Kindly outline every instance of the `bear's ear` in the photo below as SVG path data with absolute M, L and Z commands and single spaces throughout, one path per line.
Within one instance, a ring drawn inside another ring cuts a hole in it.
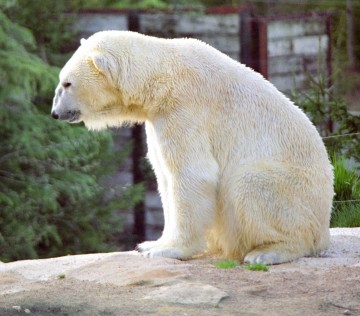
M 111 80 L 115 83 L 116 81 L 117 65 L 113 57 L 109 56 L 96 52 L 92 53 L 90 57 L 94 67 L 101 73 L 106 77 Z
M 105 74 L 110 70 L 109 67 L 107 58 L 103 55 L 98 53 L 93 53 L 91 56 L 91 57 L 93 64 L 98 71 L 104 74 Z
M 80 45 L 81 45 L 85 44 L 86 40 L 87 39 L 82 38 L 80 41 Z

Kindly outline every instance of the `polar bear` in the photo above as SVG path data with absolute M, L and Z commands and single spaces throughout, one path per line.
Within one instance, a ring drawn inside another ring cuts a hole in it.
M 223 54 L 205 43 L 194 39 L 161 39 L 127 31 L 106 31 L 96 33 L 82 43 L 60 73 L 60 82 L 55 91 L 52 112 L 53 118 L 75 123 L 83 121 L 88 128 L 94 130 L 120 126 L 126 123 L 145 123 L 149 158 L 155 172 L 163 206 L 165 223 L 162 235 L 157 241 L 147 241 L 138 245 L 138 250 L 148 257 L 162 256 L 171 258 L 186 259 L 203 252 L 218 253 L 222 256 L 252 263 L 278 264 L 320 252 L 329 243 L 329 225 L 333 194 L 333 173 L 324 144 L 316 129 L 304 113 L 258 73 Z

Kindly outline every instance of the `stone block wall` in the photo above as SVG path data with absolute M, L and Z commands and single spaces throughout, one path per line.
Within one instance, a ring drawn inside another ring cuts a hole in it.
M 85 11 L 79 13 L 78 17 L 75 21 L 74 28 L 78 33 L 80 37 L 86 38 L 96 32 L 110 30 L 128 30 L 128 18 L 127 14 L 121 12 L 113 11 L 111 12 Z
M 202 15 L 180 14 L 166 14 L 161 13 L 157 14 L 140 14 L 140 29 L 142 33 L 154 36 L 169 38 L 174 37 L 187 37 L 196 38 L 201 40 L 220 50 L 234 59 L 238 60 L 240 52 L 239 31 L 239 17 L 237 14 L 219 15 Z
M 270 20 L 266 22 L 267 26 L 267 51 L 268 79 L 280 90 L 289 94 L 296 84 L 297 88 L 306 88 L 309 74 L 316 77 L 320 73 L 328 77 L 331 70 L 331 65 L 329 65 L 330 44 L 329 23 L 328 17 L 324 16 L 317 16 L 299 19 L 289 19 L 285 18 L 277 20 Z
M 299 16 L 261 19 L 255 18 L 265 25 L 262 31 L 266 33 L 261 35 L 258 43 L 243 43 L 240 37 L 240 14 L 226 14 L 222 15 L 212 14 L 179 13 L 175 14 L 157 12 L 159 13 L 139 13 L 140 32 L 149 35 L 168 38 L 177 37 L 191 37 L 199 39 L 213 46 L 236 60 L 240 59 L 241 45 L 253 45 L 261 47 L 266 46 L 266 53 L 259 57 L 265 59 L 266 70 L 263 74 L 280 90 L 289 94 L 294 88 L 295 81 L 298 88 L 306 87 L 307 73 L 315 74 L 319 72 L 328 75 L 331 67 L 329 63 L 330 39 L 328 15 Z M 87 37 L 95 32 L 105 30 L 128 30 L 128 12 L 120 11 L 88 11 L 80 13 L 74 28 L 79 31 L 82 37 Z

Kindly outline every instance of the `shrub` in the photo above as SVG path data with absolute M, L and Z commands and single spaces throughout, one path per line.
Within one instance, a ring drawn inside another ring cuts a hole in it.
M 125 156 L 113 152 L 111 135 L 107 133 L 90 133 L 80 126 L 76 127 L 52 120 L 49 114 L 42 113 L 33 102 L 37 99 L 49 102 L 47 107 L 50 112 L 50 102 L 57 79 L 59 69 L 49 66 L 31 52 L 36 45 L 30 31 L 12 22 L 0 11 L 0 125 L 0 259 L 6 261 L 29 258 L 45 257 L 77 253 L 103 251 L 114 249 L 110 242 L 113 234 L 121 229 L 121 222 L 118 213 L 121 209 L 129 208 L 142 198 L 142 186 L 122 188 L 116 194 L 101 184 L 103 177 L 114 171 L 112 167 L 120 163 L 119 158 Z
M 331 227 L 360 227 L 360 207 L 359 202 L 349 202 L 342 201 L 338 202 L 335 202 L 334 213 L 333 211 L 331 222 Z
M 307 80 L 309 83 L 309 89 L 305 91 L 300 91 L 294 90 L 291 98 L 299 107 L 303 109 L 317 127 L 320 133 L 324 138 L 324 142 L 330 155 L 337 153 L 337 154 L 344 153 L 347 158 L 352 158 L 356 161 L 360 162 L 360 117 L 348 113 L 348 104 L 341 98 L 334 94 L 334 86 L 327 87 L 326 79 L 319 73 L 316 78 L 308 73 Z
M 348 160 L 346 160 L 344 156 L 332 155 L 332 161 L 334 168 L 334 173 L 335 177 L 334 182 L 335 197 L 331 222 L 331 227 L 360 227 L 360 178 L 355 170 L 350 169 Z
M 332 155 L 332 162 L 334 170 L 334 189 L 336 194 L 335 199 L 337 201 L 356 200 L 360 198 L 360 178 L 356 171 L 349 167 L 349 161 L 343 156 L 336 155 Z
M 360 117 L 355 116 L 348 113 L 348 105 L 344 100 L 334 95 L 333 90 L 333 86 L 327 87 L 325 79 L 319 74 L 317 80 L 309 74 L 310 88 L 306 91 L 299 92 L 295 91 L 292 96 L 296 104 L 298 105 L 307 113 L 322 135 L 329 154 L 332 158 L 335 179 L 334 184 L 334 188 L 336 195 L 334 200 L 331 224 L 332 228 L 341 225 L 356 226 L 360 219 L 358 219 L 360 206 L 360 189 L 358 173 L 358 168 L 360 161 Z M 347 165 L 348 161 L 353 161 L 353 169 L 349 169 Z M 330 128 L 330 122 L 335 123 L 336 129 L 334 130 Z

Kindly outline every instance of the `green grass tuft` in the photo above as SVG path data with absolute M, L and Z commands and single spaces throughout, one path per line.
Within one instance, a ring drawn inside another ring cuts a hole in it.
M 331 227 L 360 227 L 360 204 L 359 202 L 351 203 L 353 202 L 336 203 L 335 201 L 335 209 L 333 213 L 332 214 L 331 223 Z
M 334 168 L 335 179 L 334 182 L 334 188 L 336 193 L 333 205 L 333 210 L 331 218 L 331 227 L 360 227 L 360 178 L 356 169 L 352 169 L 348 166 L 348 162 L 344 156 L 332 155 L 332 161 Z
M 220 261 L 216 263 L 215 262 L 215 267 L 219 269 L 230 269 L 235 268 L 238 264 L 239 263 L 235 260 L 222 260 L 224 261 Z
M 354 200 L 360 198 L 360 178 L 356 170 L 352 169 L 348 166 L 349 163 L 344 156 L 333 155 L 331 158 L 334 169 L 334 173 L 335 177 L 334 182 L 334 189 L 336 193 L 335 200 L 338 201 Z
M 245 265 L 245 269 L 247 269 L 253 271 L 267 271 L 265 272 L 269 271 L 269 269 L 265 264 L 261 263 L 253 264 L 248 263 Z

